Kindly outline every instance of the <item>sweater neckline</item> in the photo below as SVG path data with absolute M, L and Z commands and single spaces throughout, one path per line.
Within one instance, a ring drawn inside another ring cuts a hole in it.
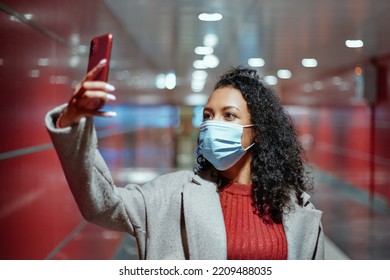
M 233 194 L 236 195 L 250 196 L 252 195 L 252 191 L 253 185 L 251 184 L 243 184 L 236 182 L 231 181 L 221 188 L 220 192 Z

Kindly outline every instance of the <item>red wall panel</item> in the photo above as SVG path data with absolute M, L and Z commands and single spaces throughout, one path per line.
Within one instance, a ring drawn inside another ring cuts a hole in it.
M 287 90 L 283 95 L 299 97 L 297 100 L 311 101 L 307 104 L 294 103 L 292 99 L 284 99 L 292 110 L 300 134 L 309 159 L 316 167 L 360 190 L 379 199 L 389 208 L 390 202 L 390 153 L 390 112 L 389 95 L 390 77 L 388 73 L 382 74 L 388 67 L 382 67 L 378 69 L 381 78 L 377 80 L 378 98 L 371 104 L 363 99 L 356 99 L 353 94 L 355 88 L 351 88 L 349 94 L 345 95 L 344 99 L 340 99 L 340 94 L 330 82 L 333 76 L 325 77 L 323 82 L 325 86 L 318 94 L 318 100 L 316 94 L 311 93 L 310 99 L 305 99 L 306 93 L 299 93 L 299 89 L 293 89 L 291 93 Z M 349 72 L 344 74 L 345 80 L 353 80 Z M 385 65 L 390 63 L 386 61 L 381 63 Z
M 48 110 L 68 100 L 75 80 L 79 80 L 86 71 L 86 52 L 77 54 L 70 44 L 88 46 L 89 40 L 95 35 L 111 31 L 119 35 L 124 32 L 101 1 L 51 1 L 3 1 L 0 13 L 0 35 L 3 39 L 0 48 L 0 86 L 3 91 L 0 114 L 2 121 L 2 136 L 0 142 L 0 259 L 33 259 L 56 258 L 79 259 L 105 259 L 113 256 L 122 237 L 122 233 L 108 234 L 106 230 L 93 226 L 82 226 L 83 220 L 69 190 L 60 165 L 44 125 L 44 116 Z M 31 22 L 18 20 L 17 17 L 27 14 L 32 16 Z M 125 46 L 121 47 L 118 38 L 115 52 L 122 53 Z

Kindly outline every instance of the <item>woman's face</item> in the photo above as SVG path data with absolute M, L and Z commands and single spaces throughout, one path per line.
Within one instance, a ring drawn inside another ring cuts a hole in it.
M 211 94 L 205 107 L 203 113 L 203 117 L 204 121 L 211 120 L 221 121 L 234 123 L 242 125 L 251 125 L 251 117 L 245 100 L 239 90 L 229 86 L 226 87 L 218 88 Z M 244 128 L 243 133 L 242 141 L 241 141 L 243 148 L 246 148 L 252 144 L 253 142 L 252 128 Z

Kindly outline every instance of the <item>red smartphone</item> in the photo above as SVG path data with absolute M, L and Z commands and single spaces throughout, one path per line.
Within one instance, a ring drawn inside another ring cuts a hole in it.
M 96 77 L 95 80 L 107 82 L 108 78 L 109 70 L 109 66 L 111 51 L 113 37 L 112 34 L 106 34 L 99 36 L 95 37 L 91 40 L 89 58 L 87 72 L 94 68 L 102 59 L 106 59 L 108 61 L 104 67 L 99 73 Z

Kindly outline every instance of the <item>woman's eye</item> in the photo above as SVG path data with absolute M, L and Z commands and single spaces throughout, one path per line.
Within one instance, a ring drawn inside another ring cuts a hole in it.
M 226 113 L 225 115 L 225 119 L 229 120 L 233 120 L 237 117 L 233 114 L 231 113 Z
M 204 113 L 203 118 L 204 121 L 212 119 L 212 116 L 209 114 L 205 114 Z

